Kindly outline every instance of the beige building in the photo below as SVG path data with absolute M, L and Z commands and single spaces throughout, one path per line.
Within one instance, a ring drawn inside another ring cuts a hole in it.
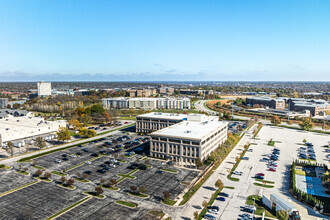
M 148 133 L 162 129 L 178 123 L 184 120 L 187 120 L 187 115 L 185 114 L 168 113 L 154 112 L 150 112 L 152 113 L 148 113 L 140 115 L 136 117 L 136 132 L 139 133 Z
M 199 158 L 205 160 L 209 155 L 214 150 L 227 139 L 228 123 L 220 121 L 218 121 L 218 117 L 212 116 L 208 116 L 201 114 L 188 114 L 187 120 L 149 134 L 151 135 L 150 150 L 150 155 L 155 157 L 171 159 L 176 165 L 190 165 L 195 164 L 196 159 Z

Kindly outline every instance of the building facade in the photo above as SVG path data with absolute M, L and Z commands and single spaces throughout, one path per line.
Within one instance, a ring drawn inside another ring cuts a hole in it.
M 255 106 L 257 105 L 261 107 L 269 107 L 269 108 L 282 110 L 285 109 L 285 100 L 281 99 L 276 99 L 265 97 L 247 97 L 246 100 L 246 104 L 251 106 Z
M 198 114 L 189 114 L 187 117 L 187 121 L 184 121 L 152 133 L 151 132 L 150 151 L 150 156 L 161 158 L 171 159 L 176 165 L 190 165 L 195 164 L 197 158 L 204 160 L 220 145 L 226 141 L 227 137 L 228 123 L 226 122 L 218 121 L 218 117 Z
M 311 115 L 313 116 L 317 116 L 318 115 L 322 112 L 329 112 L 330 110 L 330 105 L 327 101 L 319 99 L 318 100 L 314 99 L 295 98 L 291 98 L 287 100 L 288 106 L 288 108 L 290 111 L 301 112 L 305 110 L 309 110 Z
M 8 98 L 0 98 L 0 107 L 1 109 L 6 108 L 7 108 L 8 102 Z
M 168 113 L 154 112 L 150 112 L 152 113 L 141 114 L 143 115 L 136 116 L 136 132 L 139 133 L 148 133 L 162 129 L 178 123 L 184 120 L 187 120 L 187 115 L 185 114 Z
M 38 90 L 37 88 L 38 94 L 39 97 L 51 96 L 51 82 L 38 82 L 37 84 Z
M 103 107 L 113 109 L 146 109 L 150 110 L 155 109 L 176 109 L 181 110 L 186 109 L 190 109 L 191 106 L 189 98 L 133 98 L 120 97 L 116 98 L 106 98 L 102 99 L 102 101 Z

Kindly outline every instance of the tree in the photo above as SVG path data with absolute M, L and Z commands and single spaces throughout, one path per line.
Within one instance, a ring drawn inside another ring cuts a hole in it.
M 196 166 L 198 169 L 202 167 L 204 164 L 200 157 L 198 157 L 198 159 L 197 157 L 195 161 L 196 165 Z
M 308 141 L 305 139 L 303 139 L 303 143 L 306 143 Z
M 223 188 L 224 186 L 223 182 L 219 179 L 215 182 L 215 186 L 219 189 Z
M 311 122 L 311 118 L 304 118 L 300 124 L 301 129 L 304 130 L 309 130 L 313 128 L 314 126 L 315 125 Z
M 22 106 L 18 103 L 14 103 L 16 104 L 13 104 L 13 109 L 18 109 Z
M 69 120 L 68 125 L 69 123 L 69 127 L 70 125 L 74 130 L 78 129 L 82 127 L 82 124 L 76 119 L 71 119 L 73 120 Z
M 61 176 L 60 181 L 62 184 L 65 183 L 66 179 L 67 181 L 66 176 Z
M 170 197 L 170 193 L 168 191 L 164 191 L 163 193 L 164 199 L 169 199 Z
M 96 131 L 94 130 L 89 129 L 85 128 L 81 128 L 79 131 L 79 134 L 81 137 L 88 138 L 96 136 Z
M 98 186 L 96 188 L 95 186 L 95 191 L 97 195 L 99 195 L 103 193 L 104 192 L 102 188 L 103 187 Z
M 277 126 L 277 125 L 281 124 L 281 120 L 279 116 L 275 115 L 274 115 L 271 120 L 271 122 L 272 124 Z
M 112 185 L 116 185 L 117 184 L 117 180 L 115 179 L 110 179 L 110 181 L 109 181 Z
M 105 180 L 104 178 L 101 178 L 100 181 L 101 184 L 104 184 Z
M 194 220 L 198 220 L 199 219 L 199 215 L 198 211 L 195 211 L 194 214 Z
M 108 112 L 104 112 L 104 117 L 106 122 L 112 121 L 111 120 L 111 118 Z
M 38 176 L 42 175 L 43 171 L 42 173 L 42 170 L 38 169 L 35 173 L 35 176 L 40 177 Z
M 72 186 L 74 184 L 75 180 L 72 178 L 71 178 L 67 180 L 66 185 L 68 186 Z
M 292 125 L 293 124 L 291 120 L 290 119 L 287 123 L 288 125 Z
M 142 186 L 141 185 L 138 189 L 141 194 L 147 193 L 145 192 L 147 191 L 145 187 Z
M 276 213 L 276 217 L 280 220 L 288 220 L 289 219 L 289 215 L 287 211 L 283 210 L 278 210 Z
M 70 140 L 71 138 L 70 132 L 68 128 L 64 127 L 60 127 L 58 131 L 57 130 L 57 134 L 58 138 L 56 138 L 60 141 L 64 141 L 63 142 L 67 140 Z
M 202 204 L 203 207 L 206 208 L 208 207 L 208 203 L 205 199 Z
M 45 179 L 48 179 L 53 175 L 49 172 L 45 172 L 43 176 L 44 176 Z
M 44 139 L 45 138 L 39 137 L 37 137 L 35 141 L 35 146 L 41 150 L 41 149 L 46 147 L 46 143 Z
M 12 142 L 10 141 L 7 143 L 6 152 L 10 154 L 11 158 L 14 154 L 14 146 Z
M 132 192 L 134 193 L 137 189 L 137 187 L 132 185 L 133 186 L 130 186 Z

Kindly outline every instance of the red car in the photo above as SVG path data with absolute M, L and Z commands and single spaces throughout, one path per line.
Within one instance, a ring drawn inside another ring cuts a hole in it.
M 269 168 L 268 171 L 276 172 L 276 169 L 272 168 Z
M 128 124 L 128 122 L 126 122 L 123 124 Z
M 256 175 L 262 176 L 266 175 L 263 173 L 257 173 Z

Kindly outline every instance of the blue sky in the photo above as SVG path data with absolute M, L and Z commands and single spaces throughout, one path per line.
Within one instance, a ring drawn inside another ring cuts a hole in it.
M 105 1 L 97 0 L 0 0 L 0 81 L 60 80 L 105 80 L 109 81 L 164 80 L 174 81 L 179 80 L 250 80 L 265 81 L 269 80 L 294 81 L 330 81 L 330 0 L 267 0 L 198 0 L 129 0 Z

